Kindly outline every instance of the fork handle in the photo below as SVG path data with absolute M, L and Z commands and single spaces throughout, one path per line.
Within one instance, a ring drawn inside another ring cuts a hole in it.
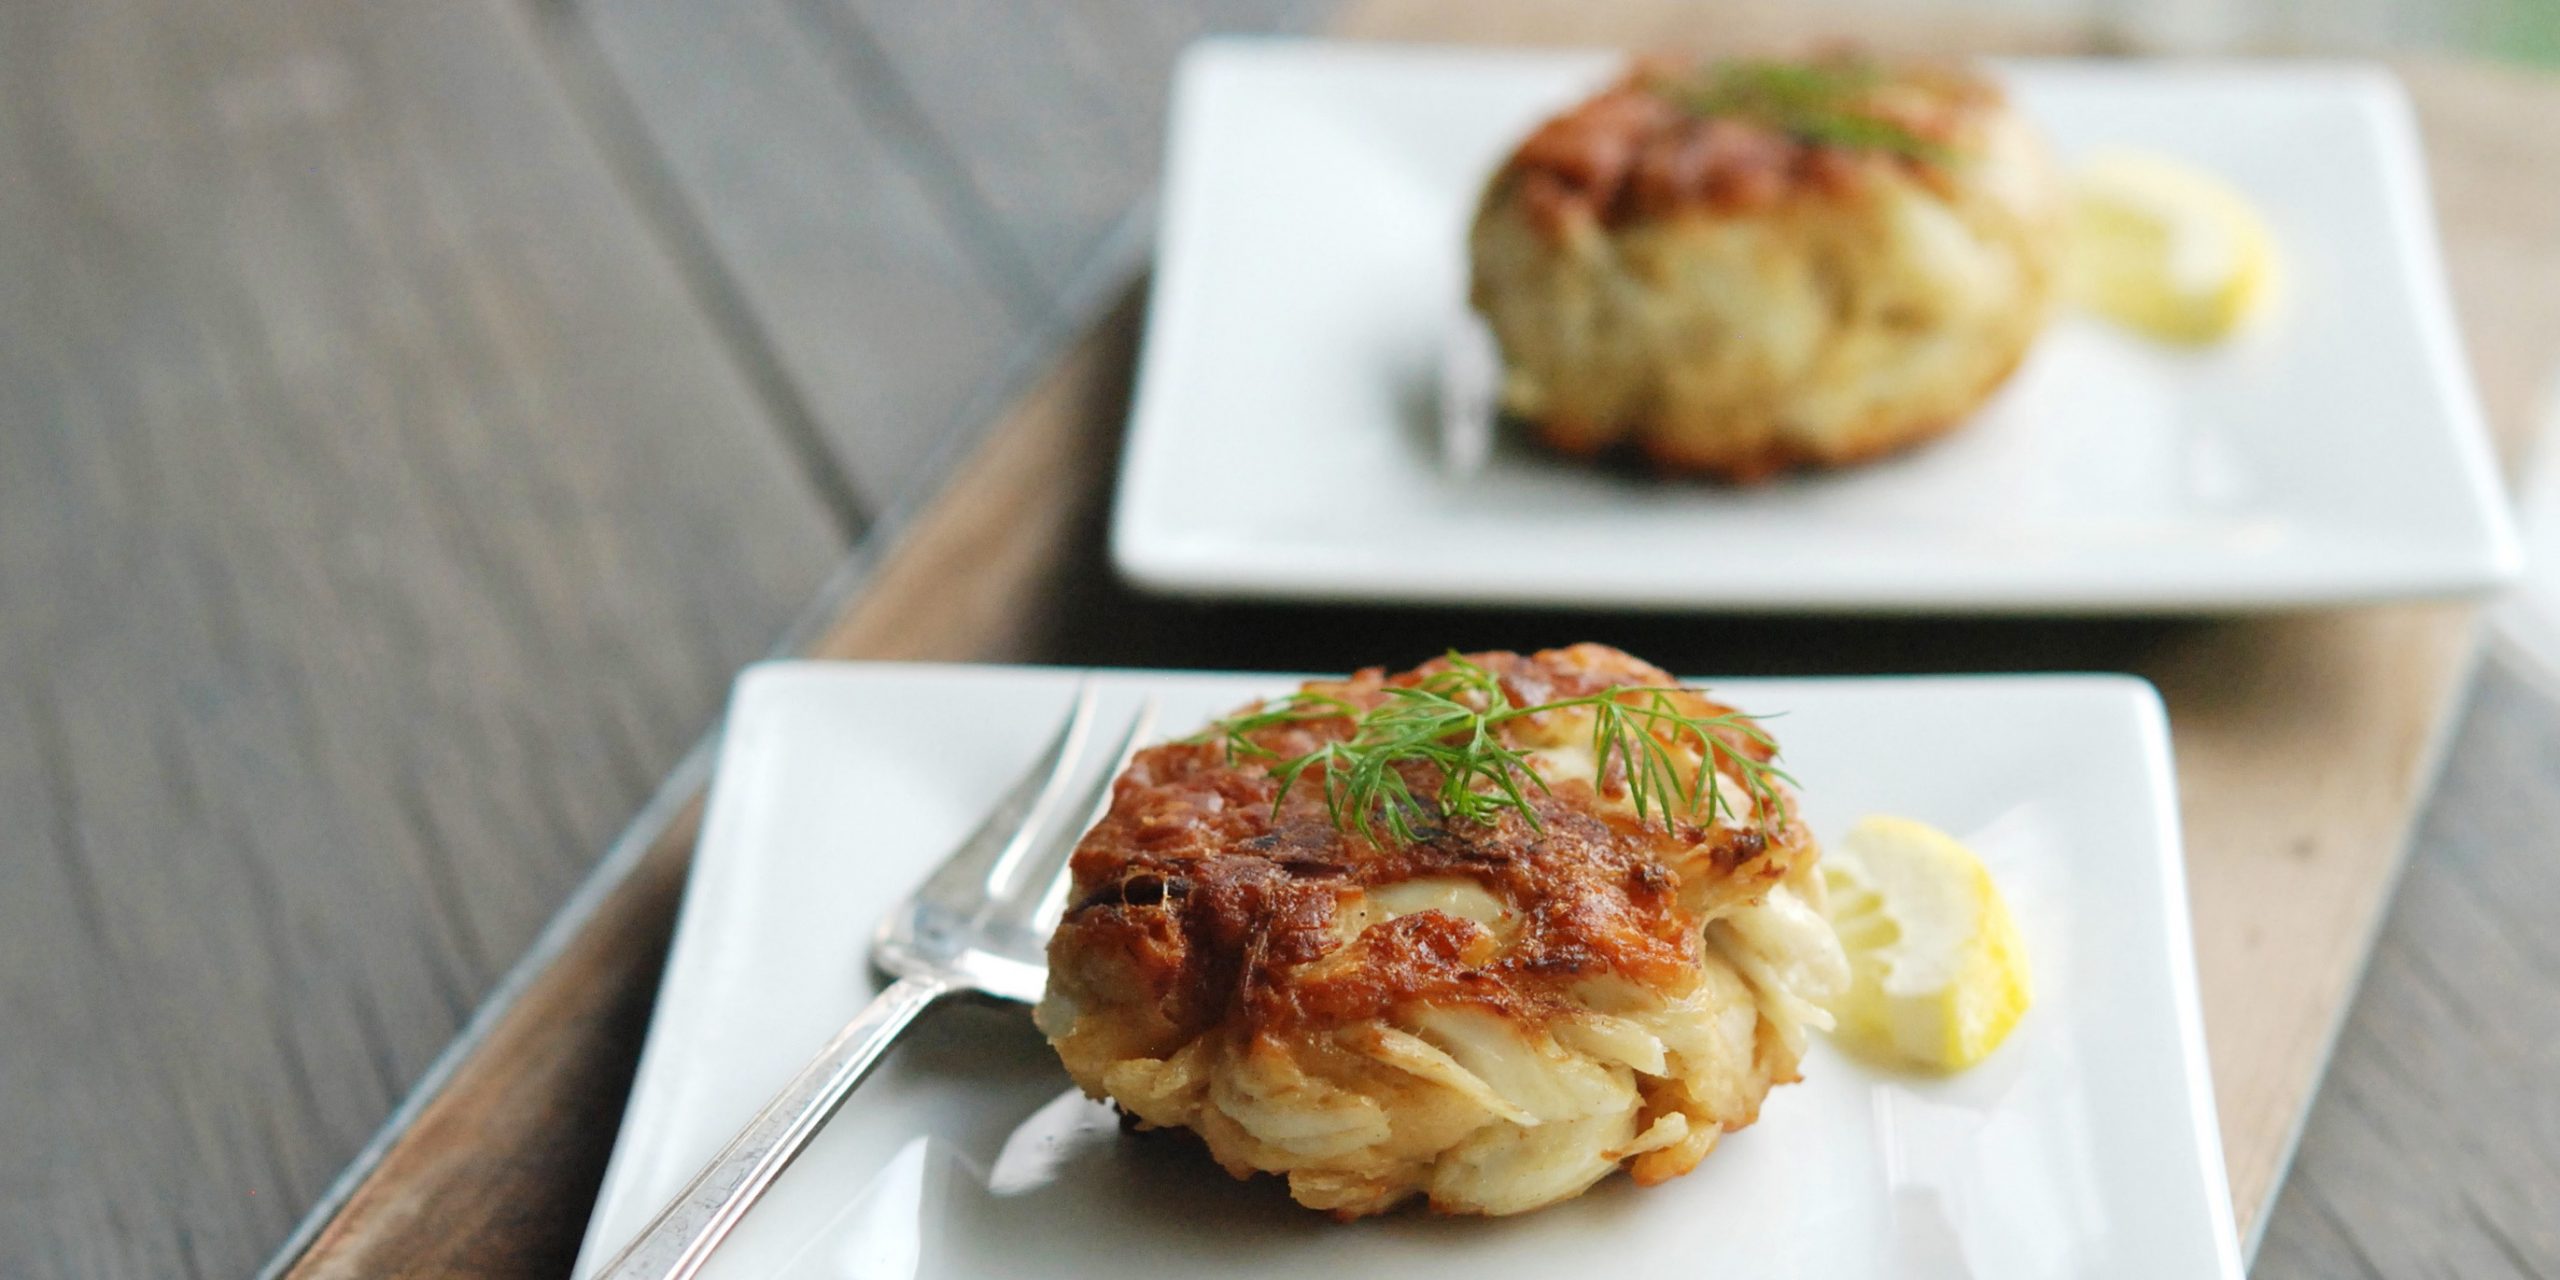
M 954 992 L 952 985 L 933 978 L 901 977 L 849 1022 L 610 1263 L 591 1280 L 684 1280 L 695 1275 L 719 1243 L 884 1054 L 897 1037 L 924 1011 Z

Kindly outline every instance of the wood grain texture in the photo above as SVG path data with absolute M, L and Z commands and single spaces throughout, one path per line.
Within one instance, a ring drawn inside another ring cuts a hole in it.
M 2405 877 L 2267 1234 L 2257 1274 L 2264 1280 L 2340 1277 L 2458 1277 L 2464 1280 L 2543 1280 L 2560 1275 L 2560 1015 L 2560 943 L 2548 926 L 2550 904 L 2560 901 L 2560 789 L 2560 701 L 2493 661 L 2476 687 L 2440 788 L 2419 831 Z
M 988 218 L 936 180 L 947 163 L 918 134 L 911 112 L 850 78 L 792 0 L 614 0 L 576 6 L 563 14 L 562 39 L 573 50 L 590 37 L 650 164 L 668 189 L 663 217 L 700 243 L 707 287 L 727 297 L 730 322 L 770 356 L 798 414 L 866 511 L 878 512 L 919 482 L 948 437 L 976 426 L 961 415 L 1034 329 L 1045 303 L 1039 288 L 1014 267 L 1009 243 L 986 232 Z
M 821 576 L 842 539 L 572 119 L 514 9 L 474 0 L 423 6 L 106 0 L 0 7 L 0 804 L 9 834 L 0 892 L 0 1275 L 237 1276 L 252 1268 L 400 1095 L 716 706 L 729 669 L 756 654 Z
M 694 227 L 736 326 L 769 351 L 789 394 L 785 418 L 802 414 L 866 512 L 930 488 L 1000 402 L 990 389 L 1046 356 L 1103 301 L 1093 282 L 1115 288 L 1144 243 L 1121 229 L 1144 211 L 1159 162 L 1163 101 L 1173 54 L 1207 22 L 1256 31 L 1302 23 L 1306 0 L 1231 0 L 1205 9 L 1158 0 L 1069 5 L 868 3 L 861 0 L 748 0 L 711 6 L 684 0 L 559 0 L 588 32 L 664 177 L 671 220 Z
M 951 0 L 927 6 L 890 0 L 796 0 L 840 33 L 839 57 L 912 105 L 917 118 L 955 164 L 953 178 L 996 223 L 1024 271 L 1054 297 L 1073 292 L 1125 219 L 1146 214 L 1160 165 L 1172 68 L 1181 49 L 1200 34 L 1304 29 L 1330 0 L 1224 0 L 1198 5 L 1151 0 L 1092 0 L 1072 5 L 1026 5 L 1005 0 Z M 1116 264 L 1115 276 L 1137 263 Z
M 387 1280 L 464 1275 L 546 1277 L 565 1275 L 575 1259 L 641 1051 L 701 814 L 699 801 L 686 805 L 504 1016 L 312 1246 L 292 1276 Z
M 583 1231 L 630 1081 L 698 821 L 698 806 L 690 806 L 602 896 L 601 904 L 507 1006 L 495 1012 L 483 1036 L 299 1257 L 282 1259 L 284 1280 L 402 1280 L 455 1275 L 534 1278 L 562 1275 Z M 936 591 L 937 580 L 955 564 L 983 565 L 985 578 L 1008 586 L 1061 581 L 1074 522 L 1091 510 L 1109 469 L 1096 444 L 1113 435 L 1124 404 L 1136 306 L 1125 301 L 1007 414 L 860 594 L 872 599 L 879 581 L 895 582 L 894 601 L 933 600 L 910 618 L 859 610 L 839 618 L 812 650 L 819 657 L 906 658 L 1031 645 L 1044 614 L 1017 620 L 995 595 Z

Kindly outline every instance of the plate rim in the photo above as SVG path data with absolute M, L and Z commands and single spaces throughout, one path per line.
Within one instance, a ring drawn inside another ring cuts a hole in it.
M 2125 84 L 2177 78 L 2277 84 L 2352 97 L 2375 146 L 2383 217 L 2416 336 L 2413 359 L 2444 428 L 2423 433 L 2448 455 L 2464 510 L 2419 563 L 2380 573 L 2295 557 L 2250 572 L 2214 573 L 2210 556 L 2186 554 L 2180 571 L 2123 584 L 2072 572 L 2071 562 L 1982 575 L 1842 583 L 1817 577 L 1719 587 L 1683 583 L 1659 589 L 1499 578 L 1454 582 L 1383 559 L 1352 567 L 1338 553 L 1295 564 L 1184 551 L 1178 532 L 1150 529 L 1153 490 L 1180 478 L 1156 476 L 1169 427 L 1167 337 L 1199 292 L 1186 284 L 1208 193 L 1195 153 L 1214 146 L 1202 86 L 1240 60 L 1299 59 L 1311 63 L 1428 58 L 1463 64 L 1565 63 L 1625 55 L 1624 50 L 1593 46 L 1486 46 L 1271 35 L 1210 35 L 1191 42 L 1177 62 L 1165 134 L 1161 206 L 1148 299 L 1107 528 L 1108 557 L 1116 574 L 1140 590 L 1177 598 L 1323 602 L 1388 602 L 1748 613 L 2071 616 L 2235 615 L 2316 607 L 2481 598 L 2522 576 L 2523 546 L 2454 311 L 2415 114 L 2400 78 L 2384 63 L 2357 59 L 2007 57 L 1981 59 L 2006 73 L 2063 74 Z
M 1816 685 L 1828 688 L 1936 688 L 1953 694 L 1969 689 L 2079 697 L 2110 708 L 2122 721 L 2106 732 L 2126 734 L 2139 762 L 2141 805 L 2156 836 L 2149 842 L 2158 873 L 2170 1012 L 2177 1029 L 2176 1067 L 2198 1164 L 2187 1187 L 2203 1196 L 2214 1255 L 2221 1275 L 2236 1280 L 2244 1274 L 2209 1062 L 2185 868 L 2185 847 L 2167 708 L 2155 684 L 2140 676 L 2119 671 L 1678 677 L 1706 688 L 1746 685 Z M 1277 689 L 1310 677 L 1305 673 L 1216 669 L 781 658 L 742 667 L 727 701 L 693 869 L 689 873 L 632 1083 L 571 1274 L 586 1278 L 616 1243 L 597 1238 L 617 1180 L 628 1177 L 624 1139 L 643 1107 L 643 1087 L 662 1053 L 659 1007 L 686 954 L 711 911 L 698 896 L 705 866 L 749 855 L 724 851 L 722 811 L 746 804 L 742 757 L 733 747 L 766 738 L 761 722 L 799 710 L 804 686 L 924 676 L 1055 685 L 1086 675 L 1137 684 L 1163 679 L 1266 682 Z

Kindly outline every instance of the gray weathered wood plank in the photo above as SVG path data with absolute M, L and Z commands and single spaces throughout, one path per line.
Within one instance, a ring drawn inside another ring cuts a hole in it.
M 2560 702 L 2493 661 L 2476 687 L 2447 772 L 2420 828 L 2406 875 L 2270 1226 L 2256 1274 L 2264 1280 L 2357 1275 L 2541 1280 L 2560 1275 L 2560 993 L 2560 942 L 2547 923 L 2560 887 Z
M 577 124 L 517 10 L 501 3 L 241 6 L 205 0 L 0 7 L 0 818 L 0 1275 L 237 1276 L 251 1268 L 371 1129 L 715 707 L 726 680 L 805 599 L 851 531 L 819 501 L 706 319 Z
M 1154 0 L 1104 0 L 1078 5 L 1024 5 L 991 0 L 920 6 L 885 0 L 795 0 L 832 38 L 835 57 L 904 98 L 951 157 L 958 183 L 983 203 L 1011 241 L 1025 269 L 1052 291 L 1068 289 L 1152 189 L 1160 163 L 1170 72 L 1181 47 L 1206 30 L 1301 30 L 1332 6 L 1310 0 L 1235 0 L 1201 7 Z
M 1182 47 L 1205 32 L 1301 31 L 1312 27 L 1334 6 L 1327 0 L 1223 0 L 1202 5 L 1158 0 L 1092 0 L 1072 5 L 1021 4 L 1006 0 L 968 0 L 922 5 L 886 0 L 787 0 L 848 84 L 884 110 L 906 115 L 947 166 L 938 181 L 993 226 L 987 235 L 1049 303 L 1081 291 L 1076 303 L 1099 308 L 1118 279 L 1090 289 L 1097 254 L 1119 248 L 1129 256 L 1113 272 L 1135 269 L 1143 242 L 1114 236 L 1130 217 L 1145 215 L 1160 166 L 1171 71 Z
M 1012 250 L 968 197 L 933 181 L 943 162 L 909 119 L 836 66 L 786 0 L 704 4 L 689 0 L 611 0 L 575 8 L 678 198 L 674 216 L 695 221 L 757 342 L 767 344 L 862 501 L 875 512 L 920 482 L 947 439 L 976 425 L 962 420 L 978 393 L 1034 331 L 1045 302 L 1039 284 L 1013 268 Z
M 744 329 L 764 345 L 861 505 L 874 511 L 931 485 L 1004 388 L 1099 307 L 1144 246 L 1122 230 L 1142 212 L 1158 166 L 1168 74 L 1181 45 L 1205 29 L 1303 29 L 1331 5 L 1323 0 L 1224 0 L 1204 6 L 1145 0 L 1066 6 L 1005 4 L 849 5 L 842 0 L 749 0 L 713 6 L 678 0 L 546 0 L 579 19 L 570 40 L 589 38 L 672 197 L 671 219 L 695 228 Z

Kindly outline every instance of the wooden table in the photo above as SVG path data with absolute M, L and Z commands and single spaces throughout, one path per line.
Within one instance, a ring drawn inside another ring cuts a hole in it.
M 1165 66 L 1199 29 L 1315 24 L 1318 3 L 907 6 L 881 0 L 240 6 L 209 0 L 100 0 L 0 11 L 0 814 L 12 818 L 0 909 L 0 1275 L 239 1275 L 271 1252 L 529 943 L 712 715 L 731 669 L 773 646 L 832 575 L 862 583 L 889 531 L 908 531 L 962 448 L 1124 290 L 1142 259 Z M 2560 1273 L 2559 958 L 2537 906 L 2559 898 L 2560 707 L 2494 662 L 2479 683 L 2293 1179 L 2268 1228 L 2262 1276 Z M 2560 351 L 2560 152 L 2547 130 L 2560 87 L 2517 74 L 2435 65 L 2413 71 L 2437 167 L 2510 173 L 2509 185 L 2439 193 L 2459 302 L 2493 416 L 2515 424 Z M 1328 613 L 1318 634 L 1285 634 L 1247 614 L 1172 613 L 1148 655 L 1305 666 L 1411 619 Z M 1101 611 L 1042 628 L 961 608 L 919 635 L 914 616 L 864 615 L 872 651 L 949 642 L 1072 658 L 1132 653 Z M 1917 629 L 1913 666 L 2019 663 L 2114 642 L 2108 628 Z M 457 1240 L 438 1267 L 511 1275 L 557 1270 L 576 1222 L 521 1223 L 508 1249 Z M 1125 357 L 1104 341 L 1038 394 L 1108 404 Z M 640 911 L 580 940 L 644 970 L 665 921 Z M 566 1140 L 507 1158 L 591 1187 L 599 1145 Z M 628 1041 L 645 1015 L 645 989 L 586 1015 Z M 610 1126 L 619 1084 L 589 1080 L 585 1124 Z M 1567 622 L 1480 617 L 1527 638 Z M 450 1132 L 475 1151 L 520 1134 Z

